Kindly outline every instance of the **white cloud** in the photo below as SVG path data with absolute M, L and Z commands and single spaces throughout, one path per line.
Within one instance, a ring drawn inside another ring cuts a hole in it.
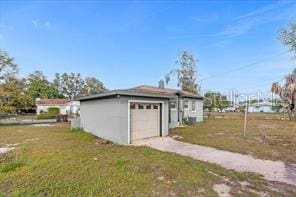
M 36 29 L 40 28 L 41 29 L 49 30 L 52 29 L 52 25 L 50 21 L 43 21 L 37 20 L 33 20 L 31 21 L 34 28 Z
M 35 29 L 39 28 L 38 27 L 38 21 L 36 20 L 32 20 L 32 23 Z
M 253 28 L 260 25 L 278 20 L 287 19 L 287 14 L 290 14 L 291 10 L 296 10 L 292 8 L 295 6 L 295 2 L 293 5 L 290 5 L 292 2 L 290 1 L 278 1 L 280 2 L 273 3 L 268 5 L 254 10 L 243 15 L 241 15 L 235 18 L 235 23 L 227 26 L 224 30 L 219 33 L 219 35 L 230 37 L 232 37 L 239 36 L 244 34 Z M 276 9 L 280 9 L 280 12 L 275 12 Z M 283 6 L 287 6 L 289 4 L 290 6 L 288 7 L 283 8 Z
M 296 3 L 292 1 L 277 1 L 279 2 L 272 3 L 236 17 L 234 19 L 231 23 L 225 26 L 222 30 L 215 33 L 197 34 L 193 34 L 170 36 L 166 37 L 169 39 L 179 39 L 190 38 L 213 37 L 220 37 L 223 39 L 215 43 L 209 45 L 208 47 L 217 46 L 217 45 L 221 46 L 228 43 L 232 38 L 236 37 L 241 36 L 252 30 L 252 29 L 264 24 L 276 21 L 287 20 L 291 21 L 291 20 L 296 18 Z M 215 16 L 208 18 L 198 17 L 190 17 L 190 19 L 199 22 L 205 22 L 209 19 L 215 19 Z
M 267 12 L 271 11 L 275 9 L 277 9 L 288 4 L 294 3 L 291 1 L 277 1 L 277 2 L 270 4 L 254 10 L 242 15 L 236 17 L 235 19 L 237 20 L 246 18 L 253 17 L 257 15 L 263 14 Z
M 205 46 L 204 48 L 206 49 L 207 48 L 216 47 L 214 48 L 218 47 L 222 47 L 230 43 L 231 43 L 231 39 L 223 39 L 225 40 L 218 41 Z
M 44 26 L 47 30 L 51 29 L 51 23 L 49 21 L 45 21 L 47 22 L 44 22 Z
M 233 25 L 229 25 L 221 32 L 220 33 L 220 34 L 225 36 L 232 37 L 241 35 L 245 33 L 252 28 L 252 27 L 254 23 L 251 21 L 245 21 L 243 22 L 239 22 Z

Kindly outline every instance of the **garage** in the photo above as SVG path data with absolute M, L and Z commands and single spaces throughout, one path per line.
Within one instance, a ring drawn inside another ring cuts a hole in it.
M 182 116 L 187 117 L 202 117 L 202 103 L 203 101 L 201 96 L 179 90 L 164 88 L 163 86 L 157 87 L 145 85 L 127 89 L 108 91 L 99 94 L 82 97 L 75 99 L 80 102 L 80 119 L 74 122 L 71 126 L 73 128 L 80 128 L 96 136 L 113 142 L 119 144 L 130 144 L 138 140 L 148 138 L 160 136 L 163 137 L 168 136 L 169 126 L 175 127 L 179 125 Z M 181 105 L 183 101 L 187 101 L 187 104 Z M 188 105 L 190 101 L 192 105 Z
M 90 133 L 96 136 L 113 142 L 119 144 L 130 144 L 138 140 L 148 138 L 159 136 L 164 137 L 168 135 L 169 121 L 169 100 L 174 98 L 177 96 L 154 92 L 149 93 L 136 91 L 129 89 L 127 90 L 115 90 L 102 93 L 95 95 L 78 98 L 80 102 L 80 119 L 78 123 L 71 128 L 81 128 L 85 131 Z
M 131 142 L 138 140 L 153 137 L 162 135 L 161 134 L 161 105 L 158 103 L 137 103 L 133 102 L 135 103 L 130 103 L 130 130 Z

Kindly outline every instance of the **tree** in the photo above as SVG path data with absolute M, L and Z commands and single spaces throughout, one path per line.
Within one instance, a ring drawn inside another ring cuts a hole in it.
M 9 77 L 14 76 L 18 73 L 18 67 L 16 63 L 14 62 L 14 58 L 9 56 L 7 53 L 7 52 L 0 50 L 0 81 L 5 79 L 5 77 Z
M 11 78 L 6 78 L 5 83 L 0 84 L 0 112 L 15 113 L 17 109 L 31 108 L 32 104 L 29 96 L 25 94 L 24 90 L 26 85 L 24 79 L 19 79 L 15 77 L 9 77 Z
M 33 73 L 29 74 L 29 75 L 27 78 L 27 94 L 31 97 L 32 101 L 33 102 L 34 102 L 36 98 L 57 98 L 59 94 L 58 95 L 58 90 L 51 84 L 43 74 L 41 71 L 36 71 Z
M 107 90 L 102 82 L 94 77 L 86 77 L 84 80 L 79 73 L 75 74 L 76 73 L 63 73 L 62 75 L 56 72 L 55 77 L 55 78 L 53 82 L 53 85 L 58 92 L 59 92 L 60 96 L 71 99 L 81 96 L 86 96 L 103 92 Z
M 279 39 L 281 40 L 282 44 L 289 48 L 289 50 L 295 53 L 295 58 L 296 56 L 296 23 L 291 23 L 288 28 L 284 28 L 280 30 L 280 34 Z
M 294 72 L 284 77 L 285 81 L 283 85 L 279 85 L 281 84 L 278 82 L 273 83 L 272 86 L 271 91 L 276 94 L 280 96 L 284 103 L 289 115 L 289 119 L 291 120 L 293 119 L 292 115 L 294 111 L 295 114 L 296 106 L 296 72 L 295 74 Z
M 209 91 L 210 92 L 205 93 L 204 98 L 204 108 L 209 110 L 210 111 L 215 111 L 213 110 L 218 109 L 222 112 L 223 110 L 224 109 L 230 106 L 230 102 L 228 101 L 227 96 L 220 94 L 222 93 L 217 92 L 213 92 Z
M 56 91 L 58 94 L 58 96 L 56 97 L 61 98 L 65 98 L 65 96 L 63 94 L 62 90 L 61 77 L 59 73 L 57 73 L 56 72 L 55 77 L 52 84 L 54 91 Z
M 178 68 L 173 70 L 168 73 L 165 77 L 166 83 L 168 83 L 169 82 L 172 75 L 177 75 L 177 78 L 178 82 L 177 84 L 179 88 L 180 86 L 182 90 L 194 93 L 198 93 L 198 85 L 196 84 L 197 72 L 196 65 L 199 59 L 195 59 L 193 55 L 189 52 L 188 51 L 184 51 L 176 62 L 176 64 L 180 67 Z
M 85 80 L 85 84 L 83 90 L 83 96 L 86 96 L 100 93 L 106 91 L 106 88 L 105 88 L 103 83 L 94 77 L 86 77 Z
M 258 99 L 260 100 L 256 99 L 253 99 L 249 101 L 249 104 L 260 103 L 258 102 L 263 102 L 263 99 Z
M 10 113 L 15 113 L 16 109 L 20 108 L 24 108 L 31 107 L 29 98 L 24 92 L 26 87 L 25 86 L 25 81 L 24 79 L 20 79 L 17 77 L 18 71 L 18 65 L 14 62 L 14 58 L 9 56 L 5 51 L 0 51 L 0 57 L 1 55 L 0 64 L 0 112 L 3 113 L 3 112 Z
M 292 73 L 284 77 L 285 83 L 282 85 L 278 82 L 273 83 L 272 86 L 271 91 L 276 94 L 280 96 L 284 103 L 289 115 L 289 119 L 292 120 L 292 116 L 294 112 L 295 114 L 296 108 L 296 67 L 292 72 Z M 279 38 L 284 45 L 289 48 L 289 50 L 295 53 L 295 58 L 296 56 L 296 23 L 291 23 L 288 28 L 280 30 L 280 36 Z
M 56 84 L 59 84 L 59 90 L 62 95 L 67 98 L 72 99 L 76 97 L 84 95 L 83 94 L 83 90 L 85 83 L 80 74 L 70 73 L 71 74 L 63 73 L 62 75 L 56 74 Z
M 272 110 L 276 111 L 278 114 L 280 111 L 281 109 L 282 111 L 283 107 L 281 104 L 276 104 L 272 106 Z

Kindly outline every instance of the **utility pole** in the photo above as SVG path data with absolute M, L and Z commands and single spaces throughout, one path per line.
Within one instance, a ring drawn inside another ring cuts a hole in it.
M 247 126 L 247 122 L 248 108 L 248 102 L 247 100 L 245 107 L 244 123 L 243 134 L 244 138 L 245 137 Z

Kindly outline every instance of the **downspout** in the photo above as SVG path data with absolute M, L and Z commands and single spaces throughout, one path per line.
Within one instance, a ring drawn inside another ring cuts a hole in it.
M 170 102 L 171 102 L 169 98 L 168 102 L 169 114 L 169 125 L 171 122 L 171 111 Z
M 182 118 L 180 121 L 180 112 L 181 108 L 180 103 L 180 96 L 178 93 L 177 97 L 177 101 L 178 111 L 177 109 L 178 113 L 178 118 L 179 126 L 182 125 Z

